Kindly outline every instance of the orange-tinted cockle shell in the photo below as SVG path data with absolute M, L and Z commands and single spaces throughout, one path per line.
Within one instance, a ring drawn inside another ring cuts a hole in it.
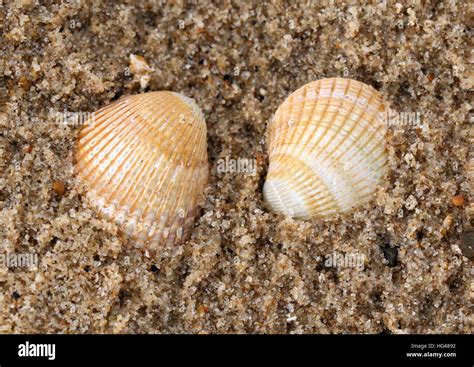
M 84 128 L 80 131 L 75 158 L 75 168 L 80 181 L 87 185 L 87 195 L 93 205 L 101 214 L 117 223 L 124 235 L 133 239 L 136 246 L 155 251 L 165 244 L 172 244 L 188 237 L 193 226 L 197 205 L 208 180 L 208 164 L 205 120 L 199 108 L 193 100 L 177 93 L 165 91 L 160 91 L 129 96 L 112 103 L 93 114 Z

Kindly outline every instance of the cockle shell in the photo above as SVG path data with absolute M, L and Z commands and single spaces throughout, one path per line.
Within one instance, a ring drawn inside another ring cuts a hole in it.
M 355 80 L 339 78 L 330 78 L 316 81 L 305 85 L 293 93 L 280 105 L 268 127 L 269 151 L 269 168 L 263 191 L 264 199 L 272 210 L 299 219 L 308 219 L 346 212 L 369 201 L 373 197 L 377 187 L 383 180 L 387 171 L 387 153 L 385 145 L 386 124 L 383 117 L 384 105 L 380 94 L 371 87 Z
M 129 96 L 110 104 L 94 113 L 80 132 L 75 157 L 75 167 L 79 178 L 87 187 L 87 195 L 93 205 L 101 215 L 113 220 L 118 224 L 122 234 L 135 240 L 134 245 L 154 251 L 166 244 L 173 244 L 188 237 L 192 228 L 199 199 L 207 183 L 208 177 L 207 143 L 206 138 L 207 131 L 204 118 L 199 108 L 193 100 L 180 94 L 166 91 L 160 91 Z

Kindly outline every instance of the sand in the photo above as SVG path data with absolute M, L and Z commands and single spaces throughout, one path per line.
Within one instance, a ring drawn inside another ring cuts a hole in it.
M 468 126 L 474 62 L 468 24 L 472 10 L 465 2 L 401 2 L 381 1 L 373 5 L 359 5 L 355 2 L 274 2 L 195 2 L 128 1 L 120 4 L 70 0 L 55 5 L 37 6 L 29 0 L 6 3 L 0 7 L 0 245 L 0 333 L 472 333 L 472 249 L 468 249 L 470 220 L 466 210 L 471 198 L 467 169 L 469 144 L 465 131 Z M 211 177 L 190 240 L 173 249 L 166 249 L 156 257 L 147 256 L 117 234 L 116 225 L 95 215 L 73 173 L 73 155 L 79 125 L 58 122 L 58 116 L 89 113 L 121 96 L 151 90 L 173 90 L 194 98 L 201 107 L 207 122 Z M 299 221 L 271 213 L 263 202 L 262 187 L 268 166 L 266 124 L 287 95 L 307 82 L 333 76 L 353 78 L 373 86 L 384 95 L 397 116 L 419 116 L 418 120 L 392 122 L 387 136 L 390 158 L 388 179 L 371 203 L 353 213 L 323 220 Z M 218 173 L 217 162 L 224 159 L 256 159 L 256 173 Z M 130 65 L 131 54 L 144 58 L 146 65 Z M 21 254 L 32 256 L 26 267 L 16 261 Z M 455 194 L 464 196 L 463 206 L 452 205 Z M 328 255 L 346 260 L 328 266 Z M 364 262 L 358 266 L 346 261 L 349 255 Z

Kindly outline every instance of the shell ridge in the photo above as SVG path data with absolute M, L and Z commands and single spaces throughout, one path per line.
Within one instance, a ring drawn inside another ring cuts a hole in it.
M 377 168 L 375 164 L 379 158 L 384 156 L 385 150 L 379 148 L 378 141 L 376 141 L 371 145 L 369 150 L 364 149 L 369 141 L 374 142 L 373 138 L 377 135 L 377 131 L 371 132 L 373 134 L 368 135 L 364 143 L 366 144 L 353 144 L 356 148 L 355 152 L 352 153 L 351 156 L 358 157 L 358 159 L 352 161 L 354 162 L 353 170 L 361 174 L 365 171 L 369 171 L 373 170 Z M 376 150 L 380 150 L 379 154 L 375 158 L 373 156 Z M 367 164 L 361 168 L 359 167 L 361 163 L 364 163 L 364 159 Z M 359 134 L 361 135 L 356 138 L 361 139 L 364 134 Z M 373 158 L 372 161 L 368 160 L 369 158 Z M 358 154 L 363 153 L 365 154 Z
M 329 103 L 325 103 L 323 106 L 323 110 L 318 119 L 318 125 L 321 121 L 325 121 L 329 107 Z M 314 147 L 315 146 L 323 139 L 324 139 L 330 130 L 330 124 L 328 124 L 321 134 L 317 141 L 315 139 L 314 143 Z M 324 92 L 324 87 L 322 82 L 320 82 L 321 86 L 320 87 L 318 99 L 321 99 L 322 95 L 326 92 Z M 313 141 L 315 135 L 319 128 L 315 128 L 308 140 Z M 331 95 L 334 91 L 335 83 L 333 83 L 331 78 L 331 81 L 329 94 Z M 322 127 L 324 126 L 319 125 Z
M 275 205 L 278 209 L 278 211 L 283 213 L 286 215 L 290 214 L 290 210 L 285 204 L 285 200 L 282 199 L 282 193 L 273 186 L 277 183 L 277 181 L 273 181 L 268 183 L 267 189 L 265 193 L 266 195 L 266 199 L 267 201 L 272 199 L 273 198 L 272 202 L 278 201 Z M 267 191 L 271 191 L 270 193 Z
M 336 126 L 336 129 L 332 129 L 329 123 L 326 130 L 328 134 L 330 130 L 333 131 L 333 135 L 332 139 L 327 139 L 327 142 L 322 146 L 317 147 L 321 150 L 326 150 L 330 145 L 332 141 L 341 131 L 344 125 L 344 121 L 338 126 Z M 339 112 L 344 103 L 344 100 L 340 100 L 336 110 L 333 117 L 333 121 L 337 119 L 338 116 L 341 116 Z M 343 94 L 346 95 L 349 89 L 351 84 L 350 78 L 345 86 Z M 331 94 L 333 94 L 337 83 L 335 81 L 332 85 Z M 334 150 L 333 148 L 333 151 L 329 151 L 325 158 L 330 159 L 331 154 Z M 354 110 L 355 106 L 354 104 L 349 112 L 350 115 Z M 320 121 L 323 121 L 323 117 L 321 117 Z M 331 105 L 328 102 L 327 106 Z M 336 144 L 335 149 L 338 149 Z
M 119 109 L 105 108 L 99 116 L 97 111 L 93 113 L 93 123 L 87 126 L 88 130 L 84 131 L 80 130 L 82 135 L 80 142 L 85 145 L 95 138 L 98 139 L 105 133 L 110 135 L 110 131 L 107 131 L 110 127 L 119 124 L 139 109 L 139 106 L 131 106 L 134 108 L 130 108 L 131 102 L 130 104 L 131 95 L 122 100 Z M 110 122 L 111 118 L 113 122 Z
M 106 166 L 92 165 L 94 166 L 89 165 L 89 169 L 82 172 L 84 177 L 88 177 L 92 180 L 91 183 L 93 186 L 96 182 L 96 180 L 100 178 L 101 174 L 104 170 L 108 169 L 114 164 L 113 160 L 109 160 L 109 162 Z M 120 129 L 114 130 L 118 137 L 123 137 L 124 140 L 119 141 L 113 148 L 117 149 L 117 146 L 121 146 L 119 154 L 120 152 L 121 154 L 126 147 L 126 145 L 124 142 L 132 143 L 136 136 L 132 137 L 133 131 L 127 128 L 126 124 L 122 124 L 122 126 Z M 106 149 L 107 145 L 102 145 L 97 152 L 91 153 L 91 157 L 87 159 L 87 163 L 91 161 L 95 158 L 101 157 L 103 153 L 103 149 Z M 123 159 L 123 163 L 125 163 L 127 159 Z M 95 176 L 94 180 L 91 179 Z M 97 173 L 97 175 L 94 174 Z
M 85 135 L 90 133 L 94 127 L 98 126 L 98 125 L 104 121 L 102 121 L 103 117 L 107 114 L 107 112 L 111 110 L 112 105 L 117 106 L 122 104 L 121 108 L 125 106 L 127 105 L 125 104 L 123 99 L 121 100 L 113 101 L 111 105 L 108 105 L 92 113 L 92 118 L 87 119 L 86 123 L 84 125 L 83 129 L 80 130 L 78 136 L 81 138 Z M 89 122 L 92 120 L 94 123 Z
M 173 160 L 171 157 L 173 157 L 175 151 L 177 151 L 178 147 L 176 144 L 175 149 L 174 149 L 172 153 L 171 151 L 170 158 L 168 159 L 167 159 L 169 167 L 173 165 L 173 163 L 177 163 L 177 161 L 179 165 L 179 161 L 177 160 Z M 143 185 L 143 188 L 139 194 L 140 194 L 144 191 L 145 191 L 149 184 L 151 184 L 150 180 L 149 178 L 146 185 Z M 189 135 L 188 133 L 187 141 L 189 141 L 192 137 L 192 133 L 190 133 Z M 136 204 L 136 201 L 135 201 L 131 203 L 132 207 Z M 184 133 L 186 132 L 186 129 L 182 129 L 185 130 L 182 132 L 184 136 Z M 166 171 L 167 175 L 169 171 L 169 169 L 168 168 Z M 180 135 L 179 139 L 181 139 L 184 137 Z M 149 177 L 151 178 L 151 174 Z M 151 164 L 151 159 L 150 162 Z
M 180 215 L 179 210 L 187 209 L 189 213 L 190 209 L 184 207 L 184 198 L 188 196 L 188 190 L 185 188 L 194 189 L 195 187 L 195 180 L 189 180 L 187 176 L 190 176 L 190 170 L 187 170 L 187 172 L 183 172 L 183 182 L 188 183 L 192 183 L 189 185 L 185 184 L 181 184 L 181 185 L 177 192 L 177 198 L 173 201 L 171 206 L 170 213 L 175 216 L 170 216 L 166 226 L 172 228 L 174 227 L 173 231 L 177 232 L 181 226 L 182 227 L 185 220 L 185 216 Z M 195 199 L 190 203 L 194 209 L 195 205 L 196 207 Z M 188 173 L 188 175 L 185 174 Z
M 294 182 L 294 185 L 292 186 L 293 190 L 302 192 L 300 193 L 305 196 L 305 203 L 309 200 L 315 191 L 322 194 L 320 196 L 326 195 L 326 197 L 331 197 L 333 202 L 337 204 L 336 197 L 327 183 L 323 176 L 315 170 L 306 158 L 300 159 L 295 160 L 292 156 L 293 167 L 291 168 L 291 172 L 294 172 L 290 176 Z M 305 178 L 309 175 L 313 177 L 312 182 L 315 182 L 314 186 L 317 188 L 310 194 L 306 192 L 309 189 L 305 183 Z M 286 191 L 287 193 L 291 189 L 285 189 L 285 191 L 280 193 L 280 198 L 285 196 Z M 300 172 L 300 175 L 296 176 L 294 171 Z M 286 171 L 283 166 L 280 171 L 284 172 Z M 300 190 L 296 189 L 299 187 L 303 188 Z M 280 155 L 285 155 L 285 153 L 280 153 Z
M 132 137 L 128 140 L 114 139 L 118 142 L 113 146 L 121 145 L 120 152 L 118 154 L 122 155 L 125 149 L 130 148 L 116 168 L 112 176 L 106 180 L 102 180 L 102 184 L 99 186 L 100 190 L 97 195 L 101 195 L 106 186 L 115 180 L 121 169 L 128 164 L 130 168 L 128 171 L 131 176 L 135 170 L 131 169 L 134 168 L 136 163 L 140 158 L 136 153 L 134 159 L 130 158 L 136 151 L 143 139 L 143 135 L 137 133 L 135 124 L 130 124 L 126 120 L 121 122 L 124 126 L 122 132 L 126 135 L 122 138 Z M 118 187 L 128 181 L 129 175 L 125 174 L 115 186 Z M 107 171 L 116 163 L 114 160 L 110 159 L 107 165 L 103 169 L 103 171 Z M 98 185 L 99 180 L 102 178 L 100 174 L 96 179 L 91 181 L 92 186 Z M 154 128 L 150 125 L 143 130 L 138 132 L 146 132 Z M 95 170 L 99 169 L 99 165 L 95 165 Z M 120 133 L 115 136 L 121 138 Z M 128 191 L 125 195 L 125 198 L 128 194 Z M 127 145 L 123 142 L 127 142 Z
M 152 196 L 158 195 L 156 194 L 161 191 L 162 184 L 161 186 L 157 186 L 153 187 Z M 161 207 L 162 204 L 163 206 L 163 199 L 167 197 L 168 193 L 167 191 L 162 197 L 162 198 L 156 206 Z M 145 205 L 144 211 L 145 215 L 146 215 L 151 207 L 151 202 Z M 163 176 L 169 177 L 169 168 L 166 169 L 166 174 Z M 187 142 L 191 140 L 192 136 L 193 135 L 189 134 Z M 191 171 L 189 170 L 191 169 L 184 166 L 182 168 L 186 170 L 187 171 Z M 166 223 L 167 226 L 169 221 L 169 219 Z M 193 187 L 193 188 L 196 186 L 195 183 Z M 168 163 L 168 167 L 170 166 Z M 186 211 L 189 212 L 189 210 Z M 203 129 L 198 129 L 201 130 Z M 194 183 L 194 179 L 193 182 Z
M 355 128 L 361 121 L 365 111 L 364 109 L 358 116 L 358 119 L 354 121 L 346 135 L 350 137 Z M 334 144 L 334 148 L 326 154 L 326 159 L 320 164 L 327 163 L 324 161 L 330 159 L 341 146 L 342 142 L 339 144 Z M 360 174 L 364 174 L 367 179 L 367 174 L 370 169 L 368 165 L 356 171 L 355 178 Z M 353 100 L 358 100 L 363 92 L 363 84 L 358 83 L 357 93 Z M 341 158 L 347 154 L 347 150 L 341 150 L 340 156 L 334 159 L 334 163 L 339 162 Z M 347 194 L 340 197 L 343 203 L 352 199 L 348 192 Z M 351 87 L 350 88 L 350 80 L 346 85 L 343 95 L 349 94 Z M 345 124 L 346 123 L 342 122 L 337 131 L 333 132 L 336 137 L 341 131 Z M 360 136 L 352 137 L 352 141 L 356 141 L 368 131 L 364 129 L 361 132 Z M 354 103 L 347 115 L 348 116 L 352 115 L 358 104 Z M 365 155 L 360 157 L 359 162 L 363 162 L 372 150 L 368 153 L 364 151 Z M 365 144 L 360 144 L 360 145 L 356 152 L 357 153 L 362 150 L 364 150 Z M 324 151 L 329 146 L 330 142 L 328 141 L 325 146 L 319 148 Z M 371 141 L 370 138 L 375 134 L 370 134 L 364 143 Z M 355 183 L 352 178 L 354 176 L 347 176 L 349 180 Z M 368 104 L 375 95 L 372 92 Z M 343 117 L 343 121 L 347 122 L 347 117 Z M 356 195 L 359 190 L 355 189 L 354 194 Z M 358 167 L 354 164 L 353 170 Z M 374 149 L 378 145 L 373 145 Z M 342 99 L 340 103 L 344 103 Z M 369 175 L 369 179 L 373 179 Z M 356 154 L 352 156 L 357 156 Z
M 314 88 L 315 88 L 318 94 L 315 99 L 312 106 L 311 111 L 309 114 L 310 117 L 314 115 L 316 108 L 318 104 L 318 98 L 320 86 L 320 83 L 316 84 L 314 84 Z M 311 119 L 312 118 L 309 118 L 307 124 L 305 124 L 305 128 L 303 132 L 302 131 L 302 136 L 304 136 L 308 128 L 308 126 L 313 126 Z M 317 126 L 315 123 L 313 129 L 312 127 L 311 135 L 312 137 L 314 132 L 317 128 Z M 304 149 L 302 146 L 298 154 L 302 154 Z M 310 138 L 306 139 L 309 143 L 310 139 Z
M 138 191 L 136 196 L 133 200 L 131 204 L 131 208 L 134 208 L 137 203 L 138 198 L 141 196 L 142 192 L 143 192 L 147 189 L 149 184 L 151 183 L 150 180 L 153 177 L 150 175 L 148 175 L 148 180 L 147 180 L 145 185 L 140 185 L 143 187 L 142 188 L 139 193 Z M 157 163 L 155 162 L 157 161 L 149 159 L 147 164 L 142 171 L 139 177 L 139 181 L 140 180 L 145 176 L 146 177 L 149 171 L 149 170 L 153 170 L 153 166 Z M 169 167 L 171 167 L 175 162 L 176 164 L 176 160 L 172 159 L 174 152 L 180 147 L 177 145 L 175 145 L 173 150 L 169 155 L 166 160 L 168 168 Z M 169 172 L 169 168 L 165 171 L 166 173 L 167 174 L 163 176 L 167 176 Z M 164 157 L 165 152 L 161 152 L 161 153 Z M 185 133 L 181 131 L 179 131 L 183 134 Z M 180 139 L 183 137 L 181 136 L 178 138 Z M 156 155 L 153 156 L 156 157 Z
M 297 130 L 298 130 L 296 126 L 292 123 L 292 125 L 289 125 L 289 122 L 287 122 L 286 130 L 285 134 L 290 132 L 288 127 L 290 126 L 291 127 L 291 136 L 290 141 L 293 141 L 294 138 Z M 295 112 L 294 111 L 295 105 L 294 101 L 295 97 L 292 95 L 290 95 L 290 105 L 291 107 L 289 115 L 290 119 L 294 120 L 294 116 Z M 290 154 L 290 147 L 286 146 L 285 152 L 288 157 Z M 279 148 L 279 149 L 283 149 L 283 147 L 280 143 Z M 287 190 L 288 194 L 289 192 L 294 191 L 294 187 L 292 190 Z M 303 89 L 303 93 L 305 94 L 307 89 Z M 296 184 L 295 182 L 292 183 Z
M 302 100 L 303 100 L 299 114 L 298 118 L 296 119 L 295 117 L 295 121 L 301 121 L 303 116 L 304 110 L 306 106 L 307 102 L 307 91 L 308 87 L 304 86 L 302 88 L 302 93 L 303 95 Z M 298 126 L 297 127 L 296 122 L 292 127 L 293 133 L 291 139 L 292 142 L 294 138 L 294 137 L 298 130 Z M 294 145 L 289 153 L 290 156 L 293 155 L 298 146 Z M 303 130 L 300 134 L 300 136 L 304 136 L 304 132 L 306 131 L 308 124 L 304 124 Z M 293 113 L 292 116 L 293 118 Z
M 103 141 L 103 145 L 107 144 L 113 137 L 117 133 L 123 129 L 127 129 L 127 124 L 123 122 L 128 120 L 141 106 L 134 106 L 133 108 L 129 108 L 125 114 L 114 113 L 110 116 L 108 116 L 109 121 L 113 117 L 112 123 L 102 126 L 96 134 L 92 134 L 93 131 L 90 132 L 91 135 L 88 134 L 83 136 L 81 140 L 81 150 L 84 154 L 88 154 L 93 148 L 93 146 L 87 148 L 87 146 L 94 138 L 98 139 L 105 134 L 110 137 L 106 140 L 101 138 L 101 144 Z M 130 107 L 130 103 L 123 106 Z M 111 130 L 107 131 L 108 127 Z
M 139 155 L 135 154 L 137 149 L 130 149 L 127 155 L 122 160 L 122 162 L 116 171 L 119 172 L 122 167 L 128 163 L 130 167 L 127 174 L 123 175 L 119 182 L 115 185 L 118 187 L 125 185 L 127 188 L 125 192 L 118 200 L 118 205 L 123 208 L 123 200 L 129 196 L 129 192 L 134 188 L 128 183 L 131 176 L 133 176 L 136 170 L 131 168 L 135 168 L 136 164 L 141 158 Z M 140 143 L 144 143 L 149 139 L 153 139 L 152 131 L 157 127 L 152 122 L 137 134 L 128 142 L 128 147 L 132 146 L 132 147 L 136 148 L 140 146 Z M 135 133 L 135 126 L 125 123 L 126 126 L 129 130 L 129 135 Z M 149 108 L 149 106 L 154 104 L 153 99 L 149 98 L 142 108 Z M 137 181 L 140 181 L 145 173 L 145 170 L 140 170 Z M 130 155 L 134 155 L 135 159 L 130 159 Z M 110 179 L 115 179 L 115 173 L 114 176 Z M 142 121 L 141 117 L 140 121 Z M 130 206 L 129 210 L 131 210 Z
M 284 121 L 282 115 L 278 114 L 279 111 L 277 111 L 278 116 L 278 120 L 276 119 L 275 129 L 279 125 L 285 124 L 285 130 L 279 132 L 284 135 L 282 136 L 287 136 L 291 133 L 290 141 L 294 141 L 293 140 L 297 130 L 297 126 L 291 125 Z M 288 119 L 294 119 L 294 113 L 295 115 L 294 106 L 295 106 L 294 99 L 295 99 L 294 94 L 292 94 L 286 99 L 290 105 L 288 116 Z M 285 155 L 287 156 L 291 156 L 289 146 L 285 146 L 280 143 L 278 145 L 274 146 L 270 155 L 273 156 L 275 151 L 284 149 Z M 306 94 L 306 89 L 303 85 L 296 94 L 297 95 L 302 91 L 305 96 Z M 304 104 L 305 99 L 303 99 L 303 108 L 301 109 L 300 118 L 303 112 Z M 293 187 L 297 183 L 292 183 L 290 187 L 294 188 Z M 269 138 L 274 140 L 278 135 Z M 278 196 L 278 199 L 282 202 L 281 196 Z M 291 132 L 289 131 L 289 127 L 291 127 Z M 277 133 L 277 128 L 274 132 Z M 294 147 L 290 150 L 293 151 Z M 283 104 L 285 105 L 286 100 Z M 275 188 L 272 189 L 275 191 Z M 281 140 L 277 140 L 278 142 Z
M 181 139 L 188 130 L 190 135 L 196 134 L 196 130 L 199 134 L 196 138 L 196 144 L 191 145 L 192 150 L 189 155 L 192 156 L 195 152 L 202 156 L 202 153 L 198 153 L 199 151 L 202 152 L 202 144 L 205 140 L 203 135 L 201 134 L 201 130 L 200 125 L 196 126 L 195 122 L 191 123 L 193 127 L 192 129 L 187 129 L 184 124 L 180 131 L 184 134 L 178 139 L 173 140 L 175 146 L 174 147 L 173 151 L 173 155 L 176 150 L 188 148 L 188 147 Z M 179 111 L 177 111 L 169 117 L 168 121 L 173 121 L 173 117 L 177 115 L 180 116 Z M 189 116 L 195 121 L 194 115 Z M 174 157 L 170 157 L 170 160 L 175 159 Z M 178 140 L 179 144 L 175 144 Z M 179 161 L 179 156 L 177 158 Z
M 348 156 L 351 157 L 356 157 L 359 152 L 363 151 L 365 154 L 360 156 L 358 160 L 355 163 L 353 167 L 355 171 L 360 171 L 356 169 L 359 163 L 364 161 L 364 160 L 370 153 L 373 149 L 367 152 L 364 148 L 368 142 L 372 141 L 371 138 L 375 135 L 373 134 L 368 135 L 366 140 L 361 143 L 357 143 L 363 136 L 367 135 L 367 129 L 361 129 L 359 135 L 354 135 L 353 133 L 357 126 L 360 125 L 363 120 L 364 111 L 357 115 L 358 119 L 353 121 L 351 125 L 350 130 L 344 135 L 346 135 L 339 144 L 335 144 L 335 146 L 333 150 L 329 152 L 328 157 L 329 157 L 335 154 L 337 150 L 341 151 L 340 155 L 335 158 L 336 161 L 338 161 L 345 156 L 349 154 L 349 149 L 341 149 L 344 141 L 348 141 L 351 147 L 355 145 L 357 150 Z M 356 106 L 354 103 L 352 111 L 350 111 L 348 117 L 352 114 Z M 359 98 L 362 88 L 360 88 L 357 95 L 356 99 Z M 376 95 L 372 93 L 368 103 L 370 103 L 371 99 Z M 373 120 L 366 120 L 369 126 Z M 373 147 L 377 148 L 377 145 L 373 143 Z M 349 120 L 346 117 L 344 120 L 345 121 Z M 341 127 L 345 124 L 342 122 Z

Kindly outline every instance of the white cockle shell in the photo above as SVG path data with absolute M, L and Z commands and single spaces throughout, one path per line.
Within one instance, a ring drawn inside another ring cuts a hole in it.
M 305 85 L 294 92 L 280 105 L 268 127 L 269 151 L 269 168 L 263 190 L 264 199 L 272 210 L 299 219 L 309 219 L 347 212 L 370 201 L 373 197 L 378 186 L 382 183 L 387 172 L 386 125 L 383 113 L 385 108 L 380 94 L 370 86 L 354 80 L 339 78 L 329 78 L 316 81 Z

